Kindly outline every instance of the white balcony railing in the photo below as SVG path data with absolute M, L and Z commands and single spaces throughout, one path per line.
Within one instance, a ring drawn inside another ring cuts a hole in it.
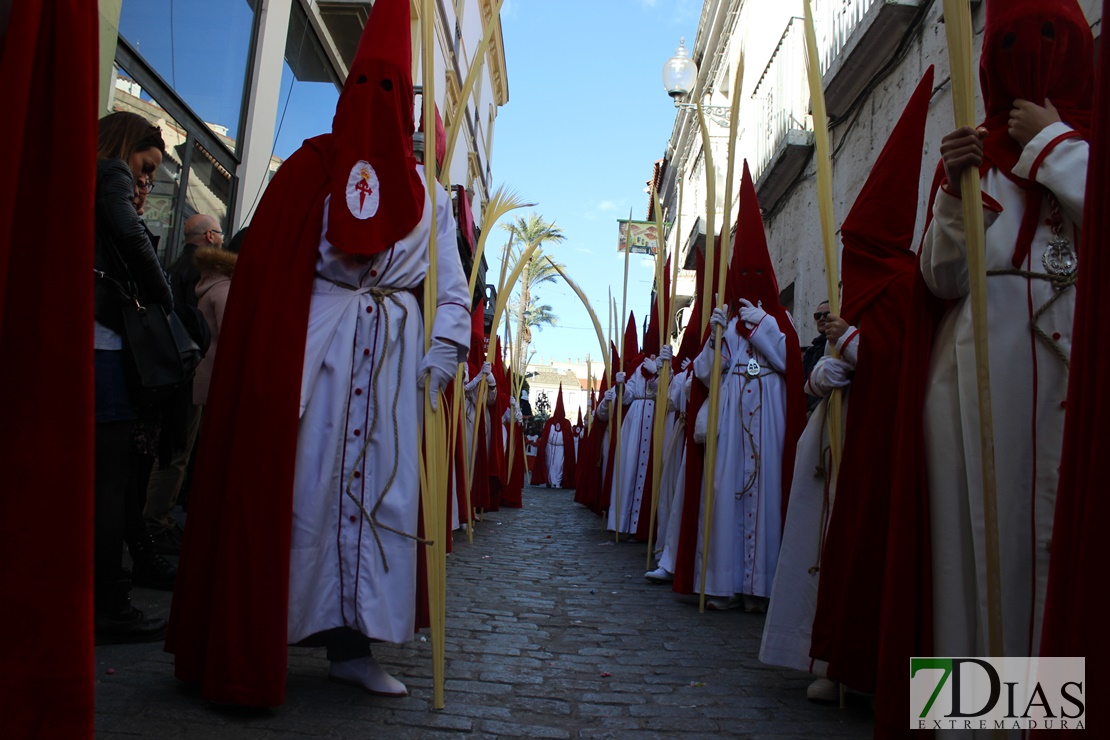
M 771 161 L 777 149 L 791 130 L 811 131 L 812 123 L 809 114 L 810 95 L 804 66 L 798 62 L 804 58 L 804 24 L 801 18 L 795 17 L 790 19 L 777 46 L 754 91 L 752 97 L 760 112 L 755 160 L 752 173 L 753 178 L 757 179 Z
M 813 7 L 815 29 L 822 74 L 828 70 L 853 33 L 873 6 L 883 0 L 814 0 Z

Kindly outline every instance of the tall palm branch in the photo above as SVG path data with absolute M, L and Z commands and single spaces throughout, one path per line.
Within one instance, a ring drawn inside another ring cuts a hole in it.
M 552 222 L 546 222 L 540 214 L 534 212 L 524 216 L 518 216 L 511 222 L 500 226 L 512 235 L 512 243 L 517 246 L 512 252 L 512 258 L 517 260 L 524 249 L 533 244 L 540 244 L 523 270 L 520 282 L 520 295 L 516 309 L 517 338 L 513 363 L 517 372 L 523 372 L 524 364 L 530 339 L 530 321 L 524 312 L 533 306 L 533 290 L 545 282 L 554 282 L 558 274 L 543 259 L 543 245 L 549 244 L 554 245 L 564 242 L 566 238 L 561 229 Z

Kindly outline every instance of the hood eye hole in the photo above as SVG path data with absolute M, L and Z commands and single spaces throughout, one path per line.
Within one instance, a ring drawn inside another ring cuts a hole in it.
M 388 92 L 393 89 L 393 82 L 389 79 L 381 79 L 381 85 L 382 89 Z
M 1004 35 L 1002 42 L 1002 47 L 1004 50 L 1008 50 L 1013 47 L 1016 41 L 1017 37 L 1015 33 L 1011 32 Z
M 363 84 L 367 82 L 367 77 L 364 75 L 362 75 L 357 78 L 356 83 L 357 84 Z
M 1047 22 L 1043 24 L 1041 31 L 1043 37 L 1050 40 L 1054 40 L 1055 36 L 1055 31 L 1053 22 Z

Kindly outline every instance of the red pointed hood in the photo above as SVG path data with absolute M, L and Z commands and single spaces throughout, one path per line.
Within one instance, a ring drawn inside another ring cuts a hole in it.
M 560 420 L 566 418 L 564 405 L 562 385 L 560 382 L 556 405 L 551 418 Z
M 980 81 L 986 114 L 984 125 L 989 131 L 986 147 L 986 167 L 993 165 L 1009 176 L 1021 153 L 1021 147 L 1008 133 L 1008 118 L 1015 99 L 1022 98 L 1043 106 L 1047 97 L 1060 112 L 1062 120 L 1086 136 L 1090 127 L 1094 85 L 1093 64 L 1093 35 L 1076 0 L 987 0 L 983 46 L 980 58 Z
M 424 213 L 425 189 L 416 170 L 416 162 L 412 149 L 414 92 L 411 74 L 412 61 L 409 1 L 405 0 L 379 0 L 373 6 L 336 108 L 330 141 L 330 197 L 326 239 L 340 249 L 351 254 L 375 254 L 390 248 L 415 228 Z
M 862 316 L 878 295 L 900 275 L 914 272 L 918 267 L 912 247 L 919 196 L 919 184 L 926 123 L 935 70 L 930 66 L 911 97 L 843 224 L 841 232 L 843 244 L 842 267 L 844 302 L 841 313 L 850 324 L 858 325 Z
M 755 189 L 748 166 L 745 160 L 739 196 L 739 211 L 736 229 L 736 245 L 729 269 L 728 282 L 730 289 L 730 300 L 736 301 L 743 297 L 755 305 L 760 305 L 769 314 L 778 316 L 783 311 L 779 301 L 779 290 L 772 262 L 769 254 L 762 216 Z
M 470 349 L 467 359 L 469 375 L 471 379 L 475 378 L 481 370 L 482 365 L 486 360 L 488 348 L 488 343 L 485 335 L 484 316 L 484 303 L 480 303 L 471 313 L 471 338 Z
M 476 243 L 474 229 L 474 222 L 467 192 L 464 186 L 458 185 L 456 189 L 457 216 L 456 220 L 458 227 L 470 249 L 471 254 L 473 255 L 476 247 Z M 471 276 L 467 275 L 468 280 Z
M 621 360 L 622 362 L 622 369 L 626 374 L 634 371 L 642 359 L 639 349 L 634 313 L 630 312 L 626 329 L 624 335 Z
M 660 341 L 660 330 L 665 330 L 665 326 L 660 327 L 669 315 L 670 305 L 670 258 L 667 258 L 664 268 L 663 284 L 661 290 L 657 286 L 656 297 L 652 304 L 650 316 L 643 343 L 643 352 L 644 356 L 658 355 L 661 346 Z
M 444 124 L 437 104 L 434 108 L 435 130 L 435 152 L 437 172 L 442 169 L 446 153 L 446 134 Z M 419 131 L 424 133 L 424 118 L 422 114 L 419 123 Z

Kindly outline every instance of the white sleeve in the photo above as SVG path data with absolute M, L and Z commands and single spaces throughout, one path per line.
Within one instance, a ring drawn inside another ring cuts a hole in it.
M 463 347 L 469 347 L 470 325 L 470 300 L 468 282 L 463 270 L 458 251 L 455 219 L 451 207 L 450 196 L 442 186 L 435 183 L 436 203 L 437 299 L 436 313 L 432 333 L 433 337 L 451 341 Z
M 1089 145 L 1072 129 L 1061 121 L 1046 127 L 1025 146 L 1017 164 L 1013 168 L 1014 174 L 1027 179 L 1032 179 L 1049 189 L 1057 198 L 1064 213 L 1072 223 L 1081 224 L 1084 208 L 1089 151 Z

